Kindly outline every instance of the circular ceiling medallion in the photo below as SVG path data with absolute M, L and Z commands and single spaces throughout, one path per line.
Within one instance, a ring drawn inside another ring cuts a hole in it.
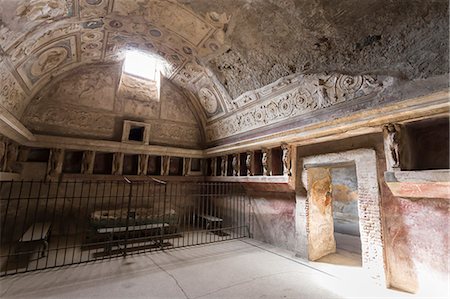
M 207 113 L 211 114 L 215 114 L 218 108 L 218 103 L 216 97 L 212 91 L 210 89 L 206 88 L 202 88 L 199 92 L 200 101 Z
M 82 48 L 84 49 L 82 50 L 91 50 L 100 48 L 102 46 L 98 43 L 89 43 L 85 45 L 84 44 Z
M 192 54 L 192 49 L 190 47 L 184 46 L 183 49 L 184 53 L 189 54 L 189 55 Z
M 124 25 L 119 21 L 117 20 L 113 20 L 109 22 L 109 25 L 113 28 L 120 28 Z
M 68 54 L 67 48 L 61 47 L 55 47 L 50 49 L 49 49 L 39 55 L 39 56 L 33 63 L 31 67 L 31 74 L 35 76 L 39 76 L 55 68 L 61 64 L 66 58 Z
M 160 37 L 162 35 L 160 31 L 157 29 L 152 29 L 149 31 L 152 36 L 156 37 Z

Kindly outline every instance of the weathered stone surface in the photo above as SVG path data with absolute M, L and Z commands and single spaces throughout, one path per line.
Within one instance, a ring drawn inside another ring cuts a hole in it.
M 298 73 L 315 73 L 339 70 L 349 74 L 372 73 L 406 77 L 410 79 L 421 78 L 447 73 L 448 69 L 448 1 L 402 1 L 398 2 L 384 1 L 347 1 L 337 3 L 323 0 L 255 1 L 235 1 L 183 0 L 193 9 L 204 13 L 213 10 L 232 15 L 226 37 L 231 48 L 208 63 L 234 99 L 246 91 L 261 87 L 289 74 Z

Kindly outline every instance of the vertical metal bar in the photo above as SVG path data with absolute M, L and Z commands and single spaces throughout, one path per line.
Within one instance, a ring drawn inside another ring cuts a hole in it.
M 59 223 L 60 234 L 63 229 L 62 228 L 62 222 L 64 218 L 65 209 L 65 205 L 67 196 L 68 182 L 66 181 L 64 192 L 62 208 L 61 209 L 61 213 L 58 225 Z M 58 262 L 58 256 L 60 247 L 58 246 L 60 245 L 61 233 L 58 237 L 57 241 L 55 259 L 55 266 L 57 266 Z
M 30 206 L 31 192 L 31 185 L 28 193 L 27 202 L 27 207 L 25 209 L 25 214 L 23 219 L 22 230 L 21 229 L 22 235 L 25 233 L 27 226 L 27 224 L 28 210 Z M 25 273 L 28 269 L 28 263 L 25 269 Z M 17 267 L 16 272 L 17 274 L 19 270 L 19 269 Z M 28 251 L 27 253 L 29 253 Z
M 80 181 L 81 188 L 79 198 L 78 196 L 79 200 L 78 212 L 76 213 L 75 220 L 76 225 L 75 226 L 75 234 L 72 247 L 72 259 L 71 264 L 75 263 L 74 262 L 75 256 L 75 251 L 77 247 L 76 244 L 77 240 L 79 237 L 79 226 L 81 225 L 80 221 L 81 215 L 81 203 L 83 195 L 84 186 L 83 181 Z M 76 183 L 75 185 L 75 191 L 76 189 Z M 80 256 L 81 254 L 81 249 L 80 251 Z
M 95 195 L 94 198 L 93 208 L 91 213 L 90 214 L 88 209 L 88 217 L 89 221 L 95 221 L 95 212 L 96 210 L 99 185 L 100 182 L 98 180 L 96 183 Z M 94 241 L 91 239 L 92 235 L 96 236 L 96 232 L 93 232 L 91 227 L 89 227 L 89 229 L 87 233 L 89 234 L 88 239 L 89 239 L 89 243 L 87 244 L 88 250 L 87 257 L 87 261 L 90 261 L 91 259 L 91 243 L 97 243 L 98 241 L 96 240 Z M 106 183 L 107 182 L 103 182 L 104 187 Z M 90 183 L 92 184 L 92 180 Z
M 89 211 L 90 197 L 91 193 L 92 181 L 88 181 L 89 185 L 86 202 L 86 206 L 85 219 L 89 219 Z M 86 232 L 86 227 L 84 227 L 84 232 L 83 232 L 81 237 L 80 252 L 80 263 L 83 262 L 83 243 L 85 242 L 86 236 L 87 230 Z M 88 255 L 88 259 L 89 261 L 89 257 Z
M 44 210 L 44 214 L 42 222 L 44 223 L 47 222 L 47 215 L 48 201 L 50 196 L 51 190 L 51 184 L 49 187 L 49 190 L 47 194 L 45 206 Z M 47 266 L 48 258 L 48 244 L 42 249 L 47 251 L 46 255 L 46 259 L 44 267 L 44 270 Z M 44 230 L 44 226 L 41 227 L 41 231 L 40 233 L 41 239 L 43 238 Z M 38 268 L 39 260 L 39 258 L 36 263 L 36 268 Z M 49 233 L 51 232 L 47 232 L 47 234 Z M 45 241 L 47 242 L 49 241 Z M 48 236 L 47 237 L 48 239 Z
M 9 182 L 5 182 L 5 184 L 9 183 L 10 184 L 10 188 L 8 193 L 6 207 L 5 214 L 2 226 L 0 229 L 2 230 L 2 234 L 0 237 L 0 238 L 4 239 L 1 237 L 5 236 L 6 226 L 7 219 L 9 218 L 8 215 L 9 208 L 11 200 L 11 195 L 13 187 L 13 181 Z M 10 249 L 12 245 L 12 242 L 10 242 L 8 246 L 8 251 L 9 252 L 10 252 Z M 8 252 L 8 254 L 6 258 L 7 258 L 7 263 L 10 258 L 11 257 Z M 18 210 L 19 204 L 19 200 L 17 200 L 17 207 L 16 211 Z M 0 191 L 3 188 L 4 184 L 2 183 L 0 187 Z M 4 273 L 6 276 L 7 272 L 7 268 L 6 266 Z M 11 228 L 14 229 L 14 227 Z
M 130 187 L 129 186 L 128 204 L 127 206 L 126 223 L 125 240 L 123 256 L 125 257 L 126 255 L 128 238 L 129 236 L 129 219 L 131 204 L 132 197 L 133 183 L 129 180 L 126 178 L 125 178 Z
M 21 200 L 20 200 L 22 192 L 23 182 L 23 180 L 20 182 L 19 193 L 17 200 L 17 207 L 14 218 L 11 235 L 9 244 L 7 261 L 5 267 L 5 273 L 9 272 L 8 271 L 9 260 L 13 258 L 11 258 L 11 251 L 14 243 L 14 237 L 16 230 L 16 223 Z M 28 197 L 24 221 L 23 226 L 21 227 L 24 227 L 26 222 L 26 217 L 28 209 L 29 203 L 29 197 Z M 18 263 L 17 260 L 15 265 L 16 267 L 16 274 L 18 271 Z M 11 188 L 14 188 L 14 184 L 15 185 L 13 181 L 11 181 Z M 15 253 L 14 256 L 17 258 Z M 22 232 L 24 229 L 22 228 Z
M 66 259 L 68 247 L 68 242 L 70 234 L 70 228 L 71 226 L 70 221 L 69 223 L 66 230 L 66 240 L 64 250 L 64 254 L 63 265 L 67 264 L 66 263 Z M 71 202 L 69 211 L 68 216 L 69 214 L 69 220 L 72 213 L 74 199 L 75 193 L 75 182 L 72 182 L 73 185 L 72 190 Z
M 39 209 L 40 193 L 36 202 L 35 210 L 34 215 L 34 219 L 32 225 L 32 240 L 35 232 L 35 227 L 37 220 L 37 214 Z M 38 269 L 39 259 L 39 250 L 38 253 L 38 258 L 36 261 L 36 265 L 35 269 Z M 50 184 L 52 183 L 49 183 L 49 187 L 47 193 L 47 199 L 50 191 Z M 28 265 L 30 264 L 27 264 L 26 271 L 28 271 Z

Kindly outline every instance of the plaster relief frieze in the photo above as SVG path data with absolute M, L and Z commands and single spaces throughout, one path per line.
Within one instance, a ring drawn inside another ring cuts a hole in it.
M 0 27 L 0 44 L 3 48 L 7 49 L 20 38 L 42 24 L 48 25 L 66 18 L 74 17 L 75 9 L 74 0 L 37 0 L 23 1 L 5 1 L 1 4 L 2 8 L 2 21 Z
M 6 66 L 5 61 L 0 64 L 0 80 L 1 84 L 0 89 L 0 105 L 9 111 L 9 112 L 17 117 L 20 117 L 25 109 L 27 104 L 26 98 L 26 94 L 16 79 Z
M 124 58 L 125 51 L 130 50 L 138 50 L 154 54 L 164 59 L 168 62 L 168 65 L 164 72 L 167 77 L 171 77 L 174 71 L 178 69 L 186 61 L 185 57 L 174 49 L 162 43 L 155 41 L 147 36 L 128 35 L 116 32 L 109 32 L 106 47 L 105 60 L 112 62 L 118 61 Z
M 116 0 L 114 3 L 113 12 L 127 16 L 132 16 L 134 15 L 141 16 L 147 21 L 154 24 L 164 24 L 164 27 L 171 31 L 176 33 L 187 40 L 194 45 L 198 45 L 203 39 L 213 28 L 209 23 L 199 17 L 194 13 L 185 8 L 174 1 L 161 0 L 141 1 Z
M 17 16 L 24 18 L 32 21 L 40 19 L 54 19 L 65 16 L 73 14 L 73 0 L 32 0 L 30 1 L 23 2 L 17 7 L 16 12 Z
M 184 95 L 180 92 L 176 86 L 172 84 L 169 80 L 163 80 L 161 86 L 161 119 L 171 120 L 175 120 L 181 122 L 192 124 L 197 124 L 197 120 L 194 115 L 189 105 L 187 100 Z
M 159 100 L 158 81 L 143 79 L 123 73 L 121 77 L 119 89 L 119 96 L 128 99 L 145 102 L 156 101 L 158 102 Z
M 87 18 L 85 19 L 100 17 L 104 16 L 108 13 L 109 1 L 107 0 L 79 0 L 80 17 L 83 18 Z
M 8 52 L 11 62 L 15 65 L 20 65 L 27 57 L 40 48 L 46 45 L 51 43 L 55 40 L 62 38 L 68 35 L 72 35 L 75 33 L 79 32 L 83 25 L 79 23 L 60 22 L 49 25 L 47 29 L 44 33 L 39 30 L 32 34 L 30 38 L 25 40 L 16 46 L 8 50 Z
M 200 130 L 197 126 L 173 123 L 166 121 L 160 121 L 158 122 L 152 122 L 152 127 L 150 133 L 152 142 L 161 143 L 161 144 L 168 143 L 174 143 L 187 146 L 195 147 L 200 145 L 202 141 Z
M 379 92 L 392 83 L 392 80 L 388 79 L 382 81 L 376 78 L 368 76 L 351 76 L 335 74 L 333 75 L 304 75 L 291 79 L 292 78 L 277 81 L 272 86 L 268 86 L 254 92 L 256 94 L 265 95 L 263 99 L 258 101 L 256 105 L 250 105 L 246 108 L 214 123 L 207 127 L 206 134 L 209 141 L 220 139 L 275 123 L 316 110 L 325 108 L 349 100 L 365 96 L 374 93 Z M 275 94 L 272 98 L 268 90 Z
M 114 107 L 114 102 L 115 86 L 118 80 L 117 75 L 117 66 L 97 66 L 80 70 L 77 72 L 73 72 L 71 76 L 67 76 L 44 90 L 33 100 L 33 104 L 37 104 L 38 102 L 53 103 L 57 102 L 71 104 L 75 103 L 80 106 L 88 107 L 98 109 L 109 111 L 113 111 Z
M 103 46 L 104 33 L 102 27 L 97 29 L 86 29 L 81 32 L 81 56 L 83 60 L 89 60 L 91 61 L 100 60 L 103 51 L 104 45 Z
M 65 106 L 61 105 L 57 107 L 53 106 L 39 105 L 37 106 L 30 107 L 22 119 L 23 123 L 35 133 L 67 134 L 81 136 L 95 136 L 108 138 L 112 137 L 115 123 L 115 118 L 111 115 L 83 110 L 79 107 Z
M 66 65 L 76 62 L 76 45 L 75 36 L 71 36 L 62 40 L 56 41 L 41 49 L 32 55 L 22 64 L 18 67 L 18 71 L 24 81 L 30 89 L 44 76 L 57 68 L 61 68 Z

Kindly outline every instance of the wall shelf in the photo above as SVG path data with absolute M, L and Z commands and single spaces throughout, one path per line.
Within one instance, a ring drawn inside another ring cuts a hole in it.
M 450 170 L 424 170 L 422 171 L 388 171 L 384 174 L 386 182 L 394 196 L 410 198 L 435 198 L 450 199 Z
M 250 183 L 260 183 L 283 184 L 288 184 L 289 182 L 289 177 L 287 176 L 209 176 L 211 177 L 206 177 L 206 181 L 213 182 L 229 182 Z

